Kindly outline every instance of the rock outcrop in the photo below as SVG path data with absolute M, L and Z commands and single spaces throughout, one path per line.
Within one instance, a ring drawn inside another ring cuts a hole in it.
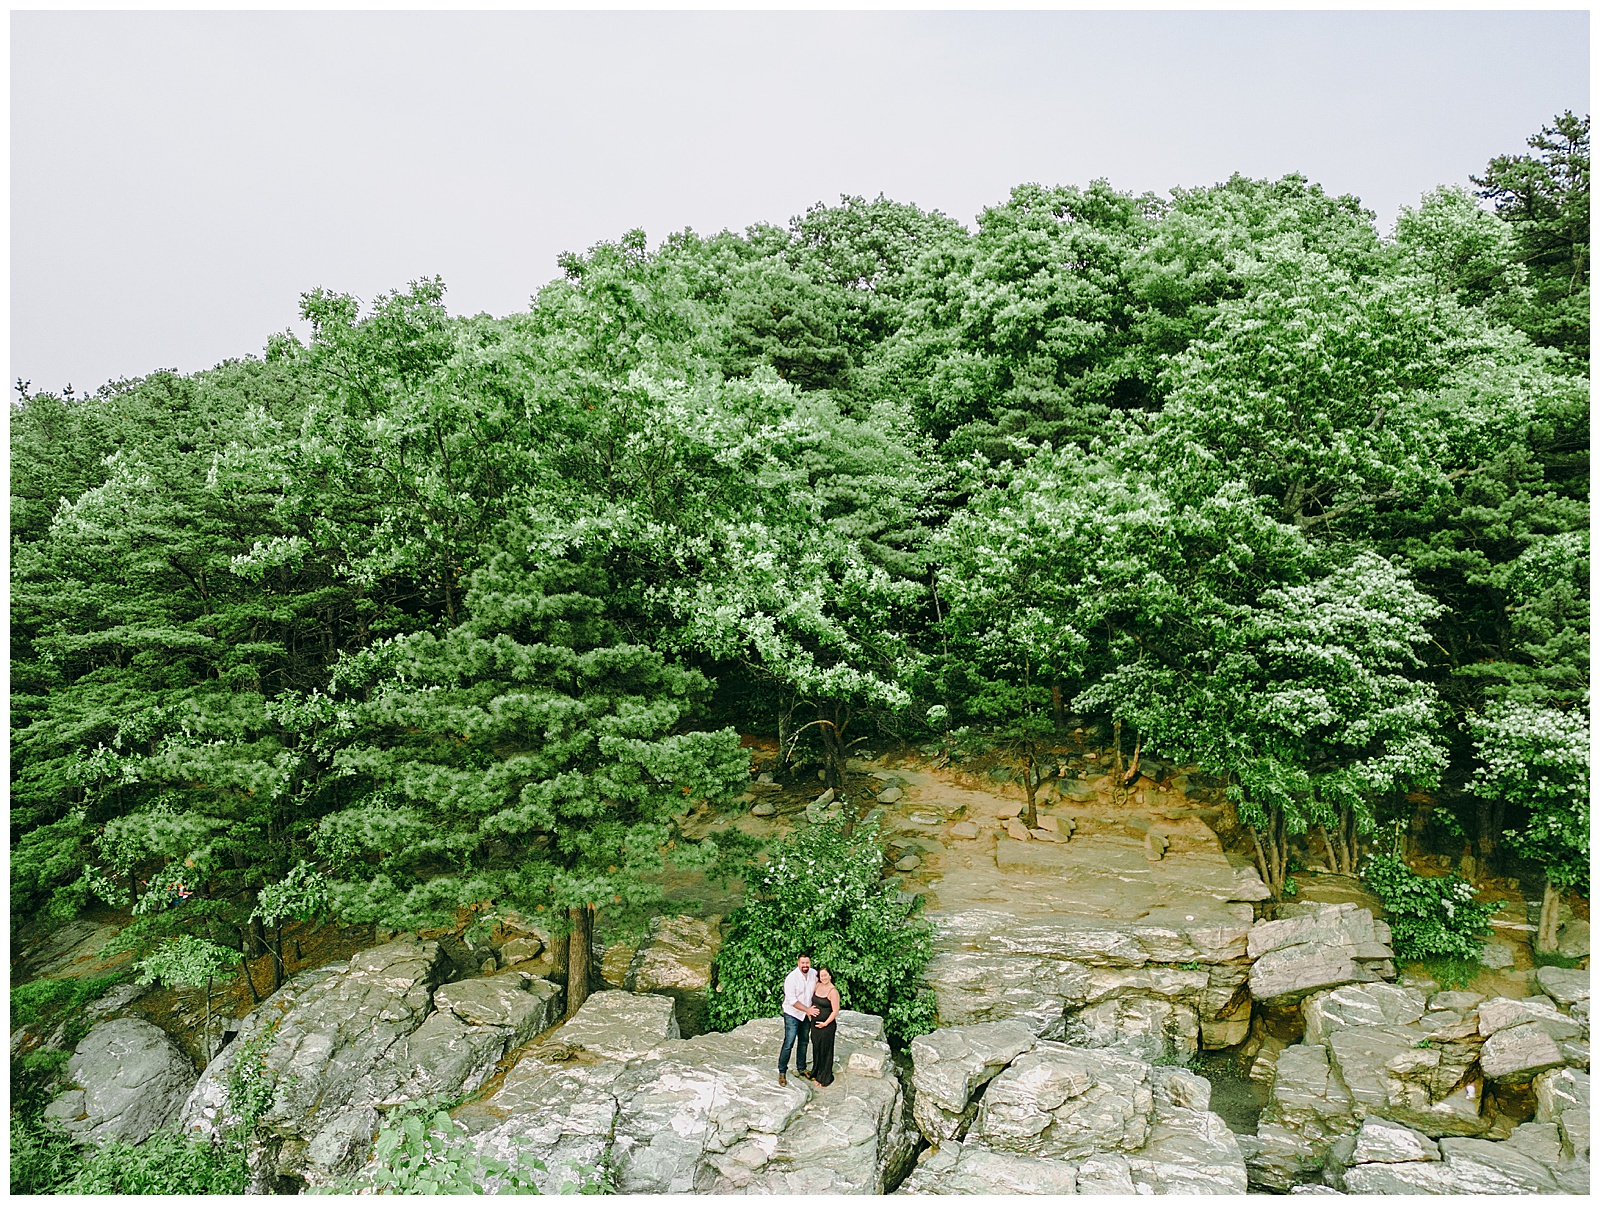
M 1496 1193 L 1571 1192 L 1588 1181 L 1588 1095 L 1586 1018 L 1572 1012 L 1585 1002 L 1586 982 L 1560 975 L 1552 979 L 1570 1005 L 1565 1013 L 1550 998 L 1486 999 L 1468 992 L 1437 992 L 1427 998 L 1416 988 L 1378 983 L 1346 985 L 1304 999 L 1305 1042 L 1282 1049 L 1272 1070 L 1272 1095 L 1255 1135 L 1240 1138 L 1254 1187 L 1281 1192 L 1315 1181 L 1357 1193 Z M 1535 1106 L 1534 1121 L 1517 1125 Z
M 275 1085 L 274 1103 L 261 1120 L 259 1147 L 253 1159 L 255 1189 L 268 1192 L 288 1183 L 326 1184 L 364 1162 L 382 1109 L 419 1099 L 456 1097 L 480 1087 L 509 1048 L 553 1020 L 560 1006 L 561 988 L 518 971 L 438 988 L 449 966 L 437 943 L 406 936 L 360 953 L 345 963 L 298 974 L 246 1019 L 236 1039 L 205 1069 L 183 1109 L 182 1126 L 191 1133 L 209 1133 L 230 1120 L 226 1084 L 241 1050 L 259 1051 L 265 1073 Z
M 609 1041 L 584 1045 L 584 1055 L 557 1061 L 534 1048 L 510 1071 L 496 1094 L 461 1111 L 481 1152 L 503 1158 L 529 1152 L 546 1164 L 544 1191 L 558 1191 L 604 1161 L 613 1168 L 619 1190 L 628 1193 L 746 1192 L 753 1193 L 878 1194 L 897 1183 L 910 1161 L 916 1142 L 879 1018 L 846 1011 L 840 1015 L 836 1047 L 836 1081 L 826 1089 L 794 1076 L 786 1086 L 777 1084 L 775 1063 L 783 1029 L 779 1017 L 755 1020 L 733 1031 L 680 1039 L 657 1020 L 628 1048 Z M 598 993 L 555 1035 L 564 1056 L 576 1045 L 571 1033 L 612 1032 L 625 1014 L 655 1017 L 663 1004 L 670 1023 L 672 1002 L 664 997 Z
M 1144 845 L 1127 836 L 1077 835 L 1063 844 L 1001 840 L 996 852 L 997 868 L 947 872 L 940 881 L 940 905 L 928 912 L 936 930 L 936 953 L 924 973 L 945 1027 L 1018 1019 L 1043 1038 L 1064 1038 L 1071 1023 L 1075 1042 L 1102 1041 L 1140 1057 L 1187 1057 L 1198 1047 L 1217 1049 L 1244 1040 L 1250 1021 L 1248 939 L 1254 916 L 1249 902 L 1266 895 L 1254 869 L 1231 862 L 1212 838 L 1210 848 L 1196 839 L 1153 862 L 1146 859 Z
M 933 1148 L 898 1191 L 912 1195 L 1006 1191 L 1041 1194 L 1107 1192 L 1231 1194 L 1244 1192 L 1247 1174 L 1237 1141 L 1221 1118 L 1209 1111 L 1210 1084 L 1202 1078 L 1175 1066 L 1157 1066 L 1107 1050 L 1082 1048 L 1038 1038 L 1023 1045 L 1021 1028 L 1000 1023 L 940 1030 L 912 1044 L 916 1120 Z M 938 1094 L 936 1109 L 923 1102 L 923 1087 Z M 961 1140 L 961 1123 L 970 1117 L 970 1126 Z M 996 1072 L 997 1063 L 1010 1053 L 1008 1064 Z
M 65 1079 L 71 1086 L 46 1107 L 46 1115 L 62 1123 L 75 1140 L 85 1143 L 99 1143 L 115 1139 L 138 1145 L 152 1133 L 176 1120 L 197 1078 L 196 1070 L 176 1043 L 161 1029 L 143 1019 L 123 1017 L 96 1024 L 77 1046 L 66 1067 Z
M 1395 976 L 1388 925 L 1374 919 L 1371 911 L 1356 904 L 1323 905 L 1306 905 L 1305 913 L 1255 925 L 1249 932 L 1248 945 L 1250 993 L 1257 1002 L 1267 1006 L 1290 1004 L 1314 992 L 1352 983 L 1368 983 Z

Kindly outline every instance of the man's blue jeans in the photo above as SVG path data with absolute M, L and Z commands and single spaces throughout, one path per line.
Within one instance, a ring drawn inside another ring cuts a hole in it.
M 810 1029 L 810 1020 L 803 1021 L 784 1012 L 784 1037 L 780 1053 L 778 1069 L 780 1075 L 786 1074 L 791 1050 L 798 1046 L 795 1053 L 797 1073 L 806 1071 L 806 1058 Z

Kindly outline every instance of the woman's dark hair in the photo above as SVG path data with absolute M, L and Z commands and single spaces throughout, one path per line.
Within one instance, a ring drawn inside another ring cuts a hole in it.
M 819 978 L 823 972 L 827 972 L 831 981 L 832 977 L 833 979 L 831 968 L 820 964 L 813 967 Z

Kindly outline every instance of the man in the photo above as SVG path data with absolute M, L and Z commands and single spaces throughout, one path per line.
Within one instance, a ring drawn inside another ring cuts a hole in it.
M 780 1053 L 778 1083 L 782 1086 L 787 1084 L 786 1074 L 791 1050 L 796 1048 L 796 1070 L 798 1075 L 809 1078 L 805 1067 L 811 1018 L 817 1015 L 819 1010 L 811 1004 L 817 978 L 808 953 L 801 953 L 798 958 L 796 967 L 785 977 L 783 1009 L 784 1036 Z

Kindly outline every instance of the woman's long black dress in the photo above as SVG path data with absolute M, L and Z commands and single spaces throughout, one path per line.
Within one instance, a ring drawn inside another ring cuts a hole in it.
M 812 1038 L 812 1068 L 814 1082 L 821 1086 L 829 1086 L 834 1080 L 833 1063 L 837 1022 L 823 1026 L 818 1023 L 828 1020 L 833 1014 L 833 1002 L 826 997 L 815 996 L 812 1003 L 820 1009 L 817 1017 L 813 1019 Z

